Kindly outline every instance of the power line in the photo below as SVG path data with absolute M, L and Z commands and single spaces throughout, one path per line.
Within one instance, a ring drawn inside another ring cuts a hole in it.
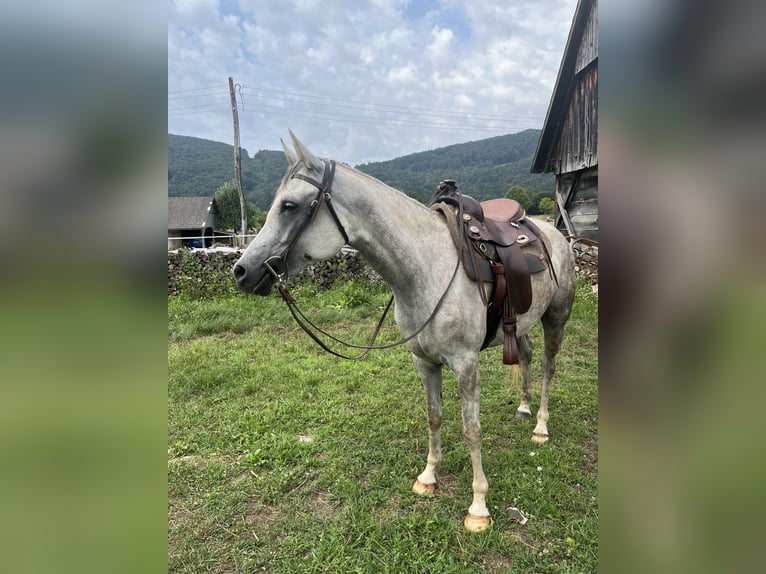
M 228 103 L 222 100 L 218 100 L 220 101 L 215 101 L 193 105 L 182 105 L 178 107 L 173 108 L 169 107 L 168 109 L 171 111 L 178 111 L 190 109 L 196 109 L 208 106 L 219 105 Z
M 167 101 L 185 100 L 197 98 L 205 98 L 218 95 L 222 96 L 226 95 L 224 91 L 221 91 L 216 93 L 204 93 L 190 94 L 175 96 L 169 96 Z
M 239 93 L 242 99 L 246 90 L 256 103 L 248 102 L 248 109 L 240 111 L 274 115 L 281 115 L 313 120 L 332 121 L 389 127 L 416 127 L 468 131 L 511 132 L 520 128 L 519 123 L 536 127 L 542 123 L 543 118 L 515 115 L 501 115 L 451 111 L 354 100 L 281 91 L 264 88 L 249 88 L 245 86 Z M 195 113 L 216 112 L 230 108 L 224 101 L 216 100 L 189 106 L 173 107 L 168 108 L 168 116 L 186 115 Z M 214 93 L 198 93 L 167 98 L 173 100 L 185 98 L 216 97 Z M 219 86 L 178 91 L 169 93 L 203 92 L 222 89 Z M 276 101 L 291 107 L 285 107 L 265 104 L 264 100 Z M 344 114 L 323 110 L 316 107 L 349 112 Z M 259 92 L 280 94 L 276 96 L 265 95 Z M 302 101 L 293 97 L 321 101 Z
M 215 85 L 217 86 L 202 87 L 198 88 L 194 88 L 182 90 L 168 91 L 167 94 L 176 94 L 192 92 L 203 91 L 217 89 L 225 90 L 227 86 L 221 85 Z
M 397 110 L 375 109 L 370 109 L 366 107 L 350 107 L 345 104 L 337 104 L 314 102 L 306 102 L 296 101 L 295 103 L 302 105 L 317 106 L 336 109 L 357 111 L 357 110 L 370 112 L 380 114 L 391 114 L 416 116 L 418 118 L 426 117 L 446 120 L 451 121 L 458 120 L 473 121 L 496 121 L 507 122 L 515 119 L 510 117 L 485 114 L 478 114 L 471 112 L 452 112 L 448 114 L 443 113 L 420 111 L 413 111 L 409 109 Z M 543 118 L 520 117 L 514 121 L 539 124 Z M 259 99 L 274 100 L 287 103 L 282 98 L 276 97 L 258 95 Z M 318 110 L 304 109 L 298 111 L 305 111 L 313 113 L 325 113 Z M 369 117 L 374 118 L 379 116 L 364 115 L 363 117 Z
M 510 124 L 506 125 L 471 125 L 467 122 L 457 122 L 450 117 L 448 123 L 440 123 L 432 121 L 419 121 L 409 118 L 332 114 L 319 111 L 298 110 L 268 106 L 255 106 L 251 105 L 242 113 L 259 113 L 267 115 L 276 115 L 313 120 L 330 121 L 388 127 L 414 127 L 466 131 L 478 131 L 508 133 L 520 128 L 520 126 Z M 230 104 L 220 103 L 169 109 L 167 116 L 176 116 L 214 112 L 221 112 L 230 110 Z
M 368 101 L 364 101 L 342 98 L 269 89 L 270 88 L 244 86 L 239 95 L 244 96 L 245 90 L 256 98 L 286 103 L 294 103 L 349 110 L 359 109 L 372 112 L 387 113 L 396 113 L 421 116 L 425 115 L 438 118 L 457 118 L 471 120 L 519 121 L 536 124 L 542 122 L 544 118 L 517 114 L 489 114 L 473 112 L 465 112 L 415 106 L 407 106 Z M 188 95 L 168 96 L 168 100 L 205 97 L 217 95 L 209 93 L 189 93 L 193 92 L 203 92 L 213 90 L 220 90 L 220 95 L 227 95 L 223 86 L 212 86 L 203 88 L 197 88 L 168 92 L 168 94 L 186 94 Z M 314 110 L 305 110 L 311 112 Z
M 199 106 L 175 109 L 169 109 L 167 115 L 170 116 L 180 115 L 197 114 L 208 112 L 228 110 L 230 109 L 230 105 L 225 103 L 214 105 L 207 104 L 203 106 Z
M 514 131 L 512 126 L 474 126 L 452 122 L 447 124 L 432 122 L 419 122 L 407 119 L 385 118 L 376 118 L 361 116 L 327 115 L 314 115 L 322 112 L 307 113 L 303 111 L 299 111 L 277 108 L 273 108 L 266 110 L 251 105 L 249 111 L 259 111 L 268 115 L 281 115 L 300 118 L 327 121 L 336 121 L 342 123 L 352 123 L 368 125 L 376 125 L 386 127 L 413 127 L 469 131 L 490 131 L 506 133 Z
M 413 114 L 422 114 L 422 112 L 451 115 L 462 115 L 469 114 L 476 117 L 501 120 L 506 119 L 526 119 L 542 121 L 543 117 L 532 117 L 515 114 L 488 114 L 429 108 L 414 106 L 407 106 L 349 99 L 340 98 L 293 92 L 289 92 L 259 87 L 255 88 L 251 88 L 245 85 L 244 90 L 256 90 L 260 92 L 280 94 L 286 96 L 290 96 L 312 100 L 327 100 L 333 102 L 342 102 L 355 105 L 357 107 L 371 107 L 390 108 L 396 110 L 401 110 Z M 285 98 L 270 96 L 258 96 L 264 98 L 281 100 L 286 101 L 295 101 Z M 333 104 L 318 104 L 328 106 Z

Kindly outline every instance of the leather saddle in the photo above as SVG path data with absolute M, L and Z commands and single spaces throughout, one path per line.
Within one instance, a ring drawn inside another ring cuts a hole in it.
M 482 348 L 487 348 L 493 339 L 502 320 L 504 335 L 503 364 L 519 364 L 516 336 L 516 315 L 525 313 L 531 307 L 532 295 L 530 275 L 548 269 L 551 276 L 555 280 L 548 250 L 539 230 L 526 216 L 524 208 L 515 200 L 502 198 L 480 202 L 460 192 L 454 180 L 444 180 L 439 185 L 429 201 L 429 207 L 444 216 L 456 247 L 462 247 L 461 257 L 465 271 L 477 284 L 482 300 L 487 308 L 486 321 L 486 333 Z M 491 295 L 487 298 L 484 283 L 491 285 Z

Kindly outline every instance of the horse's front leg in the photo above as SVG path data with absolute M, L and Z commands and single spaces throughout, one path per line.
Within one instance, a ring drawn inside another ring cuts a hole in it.
M 434 493 L 437 483 L 436 470 L 441 461 L 442 455 L 441 449 L 440 430 L 442 415 L 442 366 L 433 364 L 413 355 L 414 361 L 421 376 L 426 396 L 429 431 L 429 451 L 426 466 L 413 485 L 413 491 L 420 495 L 429 495 Z
M 468 530 L 474 532 L 480 532 L 486 529 L 490 524 L 489 513 L 486 503 L 486 496 L 488 489 L 488 483 L 483 470 L 481 456 L 481 446 L 482 438 L 480 420 L 480 385 L 478 363 L 478 355 L 473 360 L 467 361 L 455 369 L 461 401 L 462 412 L 463 434 L 470 452 L 473 470 L 473 501 L 464 522 L 464 527 Z

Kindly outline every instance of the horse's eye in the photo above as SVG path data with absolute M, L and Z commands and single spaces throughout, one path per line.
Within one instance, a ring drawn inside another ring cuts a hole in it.
M 283 201 L 281 205 L 280 213 L 281 212 L 286 212 L 294 210 L 299 206 L 296 203 L 288 201 Z

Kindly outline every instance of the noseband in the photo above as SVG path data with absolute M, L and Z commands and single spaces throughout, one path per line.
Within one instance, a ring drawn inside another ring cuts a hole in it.
M 321 183 L 305 175 L 298 173 L 294 174 L 291 179 L 300 179 L 309 183 L 318 189 L 317 194 L 310 204 L 303 221 L 296 235 L 282 254 L 273 256 L 267 259 L 264 264 L 267 269 L 279 283 L 284 282 L 287 272 L 287 257 L 289 253 L 309 226 L 313 223 L 322 205 L 325 204 L 334 220 L 338 229 L 342 235 L 346 244 L 350 243 L 349 238 L 332 204 L 331 191 L 332 183 L 334 178 L 336 162 L 323 160 L 325 168 Z M 278 264 L 284 268 L 281 273 L 274 268 L 274 264 Z

